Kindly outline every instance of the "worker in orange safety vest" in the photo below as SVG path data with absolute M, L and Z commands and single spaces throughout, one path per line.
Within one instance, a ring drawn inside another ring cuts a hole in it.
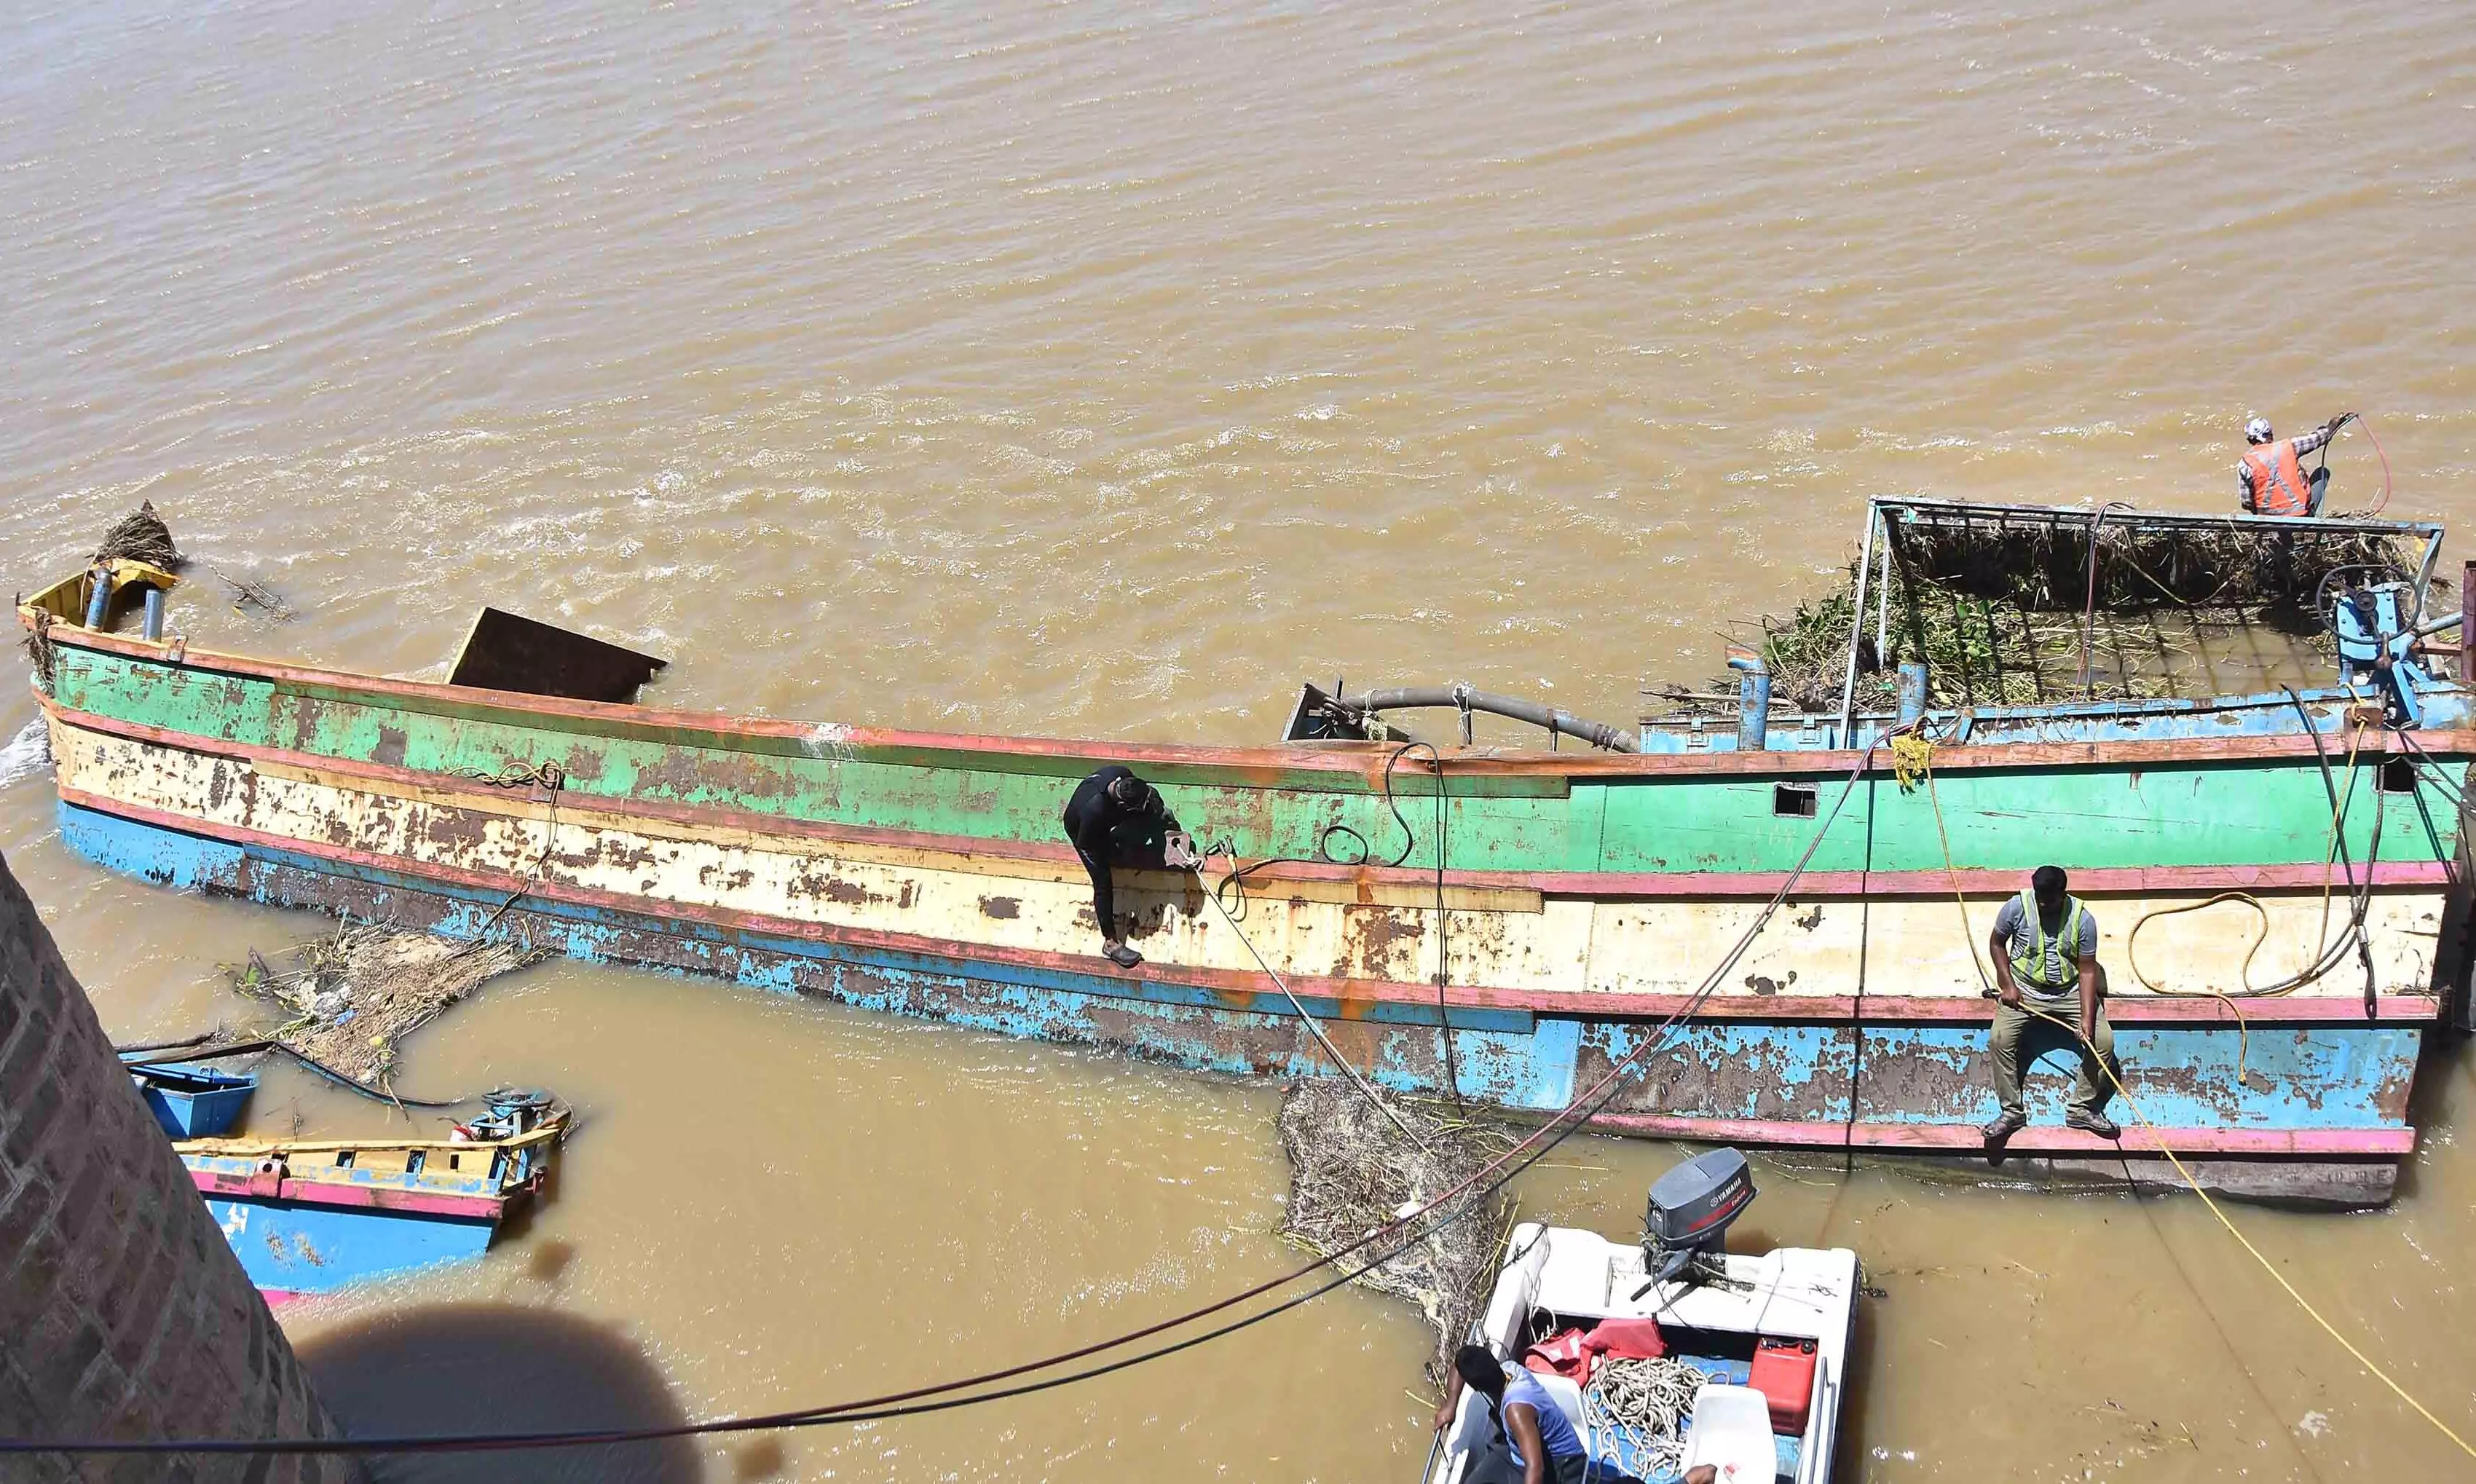
M 2346 412 L 2292 439 L 2276 439 L 2267 418 L 2252 417 L 2244 428 L 2248 448 L 2238 467 L 2242 509 L 2249 513 L 2275 516 L 2311 516 L 2319 514 L 2329 480 L 2326 464 L 2306 476 L 2300 458 L 2324 447 L 2356 413 Z

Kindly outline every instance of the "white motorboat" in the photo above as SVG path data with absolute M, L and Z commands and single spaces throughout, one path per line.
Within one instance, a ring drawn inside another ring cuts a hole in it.
M 1722 1251 L 1723 1231 L 1754 1198 L 1749 1170 L 1737 1150 L 1717 1149 L 1671 1172 L 1652 1187 L 1643 1240 L 1622 1243 L 1589 1230 L 1526 1224 L 1515 1227 L 1489 1306 L 1473 1340 L 1510 1367 L 1536 1353 L 1531 1369 L 1590 1450 L 1590 1479 L 1670 1484 L 1697 1464 L 1712 1464 L 1721 1484 L 1828 1484 L 1861 1277 L 1857 1255 L 1849 1249 L 1779 1249 L 1755 1256 Z M 1427 1484 L 1473 1482 L 1497 1427 L 1486 1398 L 1465 1390 L 1457 1415 L 1430 1454 Z M 1655 1323 L 1666 1415 L 1643 1416 L 1639 1384 L 1647 1319 Z

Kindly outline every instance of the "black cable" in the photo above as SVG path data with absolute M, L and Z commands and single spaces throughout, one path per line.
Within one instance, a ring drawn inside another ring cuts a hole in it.
M 471 1096 L 446 1101 L 421 1100 L 374 1087 L 322 1062 L 283 1042 L 269 1037 L 259 1037 L 241 1041 L 206 1046 L 175 1055 L 147 1057 L 139 1064 L 167 1066 L 275 1051 L 290 1058 L 310 1072 L 364 1098 L 397 1106 L 439 1110 L 455 1109 L 486 1101 L 484 1097 Z M 127 1054 L 140 1054 L 149 1048 L 121 1048 Z M 166 1043 L 174 1048 L 195 1043 Z
M 1438 938 L 1438 970 L 1434 979 L 1439 1035 L 1449 1091 L 1457 1106 L 1467 1106 L 1458 1073 L 1457 1053 L 1448 1021 L 1449 927 L 1446 902 L 1446 878 L 1448 849 L 1448 801 L 1441 754 L 1432 744 L 1412 740 L 1389 754 L 1381 777 L 1384 801 L 1401 833 L 1403 846 L 1382 868 L 1399 869 L 1416 849 L 1416 837 L 1401 810 L 1393 785 L 1394 771 L 1410 752 L 1426 751 L 1435 779 L 1437 805 L 1434 874 L 1434 903 Z M 1337 822 L 1325 828 L 1318 838 L 1318 857 L 1271 856 L 1244 866 L 1237 865 L 1234 843 L 1218 842 L 1204 853 L 1226 853 L 1232 862 L 1230 871 L 1213 886 L 1216 900 L 1234 922 L 1244 914 L 1246 877 L 1278 864 L 1364 866 L 1372 863 L 1373 850 L 1365 835 L 1350 826 Z M 1332 840 L 1345 835 L 1357 843 L 1356 858 L 1345 859 L 1332 853 Z M 1223 894 L 1235 889 L 1238 911 L 1232 911 L 1230 899 Z
M 1763 909 L 1689 1000 L 1661 1022 L 1655 1036 L 1613 1064 L 1595 1085 L 1462 1186 L 1447 1192 L 1426 1207 L 1378 1227 L 1317 1262 L 1195 1310 L 1085 1347 L 979 1375 L 834 1406 L 664 1427 L 556 1433 L 439 1435 L 410 1438 L 350 1440 L 285 1439 L 128 1442 L 0 1439 L 0 1453 L 126 1454 L 205 1453 L 287 1455 L 492 1451 L 596 1446 L 883 1420 L 937 1412 L 1051 1390 L 1171 1355 L 1248 1327 L 1328 1294 L 1387 1262 L 1453 1222 L 1546 1156 L 1612 1102 L 1627 1073 L 1666 1048 L 1672 1033 L 1707 1002 L 1801 877 L 1870 764 L 1877 744 L 1869 743 L 1799 858 Z M 920 1400 L 1061 1365 L 1177 1327 L 1279 1288 L 1396 1234 L 1404 1238 L 1379 1258 L 1274 1306 L 1197 1335 L 1098 1366 L 1002 1389 Z M 1435 1224 L 1412 1234 L 1414 1224 L 1432 1215 Z M 1512 1158 L 1544 1135 L 1551 1135 L 1517 1161 Z
M 180 1039 L 113 1047 L 115 1054 L 124 1057 L 149 1052 L 183 1049 L 204 1045 L 211 1041 L 217 1031 L 210 1030 Z
M 2347 948 L 2365 939 L 2365 924 L 2369 911 L 2373 875 L 2368 868 L 2364 882 L 2359 886 L 2345 838 L 2345 807 L 2342 804 L 2318 729 L 2299 693 L 2291 686 L 2282 685 L 2301 719 L 2308 737 L 2312 741 L 2334 819 L 2332 841 L 2338 861 L 2348 877 L 2350 910 L 2348 928 L 2336 944 L 2329 945 L 2313 966 L 2277 989 L 2292 989 L 2319 979 L 2335 969 Z M 2351 804 L 2356 779 L 2350 775 L 2346 804 Z M 2364 945 L 2369 977 L 2369 944 Z
M 1235 846 L 1226 840 L 1215 844 L 1206 853 L 1225 853 L 1233 860 L 1232 871 L 1214 886 L 1217 895 L 1235 886 L 1240 907 L 1245 903 L 1244 878 L 1279 864 L 1360 866 L 1374 864 L 1371 843 L 1361 831 L 1349 825 L 1337 822 L 1326 826 L 1318 838 L 1316 856 L 1272 855 L 1242 867 L 1235 864 Z M 1393 775 L 1403 756 L 1414 751 L 1426 750 L 1435 767 L 1440 797 L 1443 789 L 1441 756 L 1431 744 L 1413 741 L 1394 750 L 1387 757 L 1381 776 L 1383 799 L 1404 839 L 1401 849 L 1391 860 L 1380 863 L 1383 870 L 1399 868 L 1415 850 L 1416 838 L 1401 810 L 1394 791 Z M 1332 853 L 1332 841 L 1341 835 L 1356 842 L 1357 853 L 1354 858 L 1344 858 Z
M 432 1110 L 447 1110 L 467 1106 L 486 1100 L 472 1096 L 447 1101 L 422 1100 L 373 1087 L 279 1041 L 269 1043 L 270 1048 L 290 1058 L 314 1074 L 367 1099 L 395 1105 Z

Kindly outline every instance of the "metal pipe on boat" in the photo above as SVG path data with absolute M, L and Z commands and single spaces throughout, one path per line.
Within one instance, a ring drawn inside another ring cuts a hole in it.
M 2468 654 L 2468 636 L 2476 634 L 2476 559 L 2464 562 L 2461 586 L 2462 627 L 2462 648 L 2455 673 L 2461 684 L 2466 685 L 2476 674 L 2476 663 Z
M 1927 697 L 1928 666 L 1924 660 L 1902 661 L 1897 670 L 1897 726 L 1904 729 L 1915 725 L 1924 714 Z
M 2437 530 L 2428 539 L 2426 551 L 2417 575 L 2415 592 L 2415 621 L 2420 624 L 2423 619 L 2432 587 L 2433 576 L 2440 554 L 2441 532 Z
M 1378 712 L 1387 710 L 1452 707 L 1465 714 L 1481 711 L 1525 722 L 1555 733 L 1569 734 L 1606 750 L 1630 754 L 1640 751 L 1633 733 L 1532 702 L 1473 690 L 1464 683 L 1447 686 L 1407 687 L 1371 691 L 1360 696 L 1341 698 L 1338 705 L 1360 712 Z
M 162 636 L 164 622 L 165 595 L 161 587 L 149 584 L 143 588 L 143 605 L 142 638 L 151 641 L 160 640 Z
M 1888 634 L 1888 605 L 1894 556 L 1893 542 L 1889 533 L 1888 515 L 1879 513 L 1877 518 L 1883 522 L 1883 553 L 1877 579 L 1875 629 L 1877 665 L 1887 662 L 1891 655 Z
M 110 566 L 98 563 L 89 572 L 91 591 L 85 618 L 85 628 L 98 631 L 103 630 L 113 590 L 113 579 Z
M 1845 672 L 1843 701 L 1839 718 L 1840 745 L 1846 746 L 1852 730 L 1860 650 L 1865 627 L 1866 607 L 1877 531 L 1882 523 L 1882 513 L 1878 503 L 1869 500 L 1861 554 L 1856 571 L 1852 608 L 1852 622 Z
M 1726 659 L 1727 667 L 1741 672 L 1740 690 L 1741 718 L 1738 738 L 1739 752 L 1767 751 L 1768 724 L 1771 679 L 1764 662 L 1757 655 L 1733 654 Z

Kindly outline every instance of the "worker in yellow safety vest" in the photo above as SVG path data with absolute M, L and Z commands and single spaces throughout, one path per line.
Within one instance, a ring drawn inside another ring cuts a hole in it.
M 2311 516 L 2319 514 L 2330 478 L 2326 466 L 2305 473 L 2300 458 L 2324 447 L 2356 413 L 2346 412 L 2294 438 L 2277 439 L 2266 417 L 2250 418 L 2244 430 L 2248 447 L 2238 468 L 2242 509 L 2250 513 L 2274 516 Z
M 2112 1029 L 2103 1013 L 2101 972 L 2096 960 L 2097 928 L 2093 913 L 2067 892 L 2067 877 L 2060 867 L 2046 864 L 2033 873 L 2030 889 L 2008 901 L 1998 912 L 1988 943 L 1998 984 L 1991 1045 L 2001 1111 L 1980 1130 L 1989 1144 L 1998 1144 L 2028 1124 L 2021 1071 L 2051 1050 L 2074 1051 L 2079 1071 L 2067 1109 L 2066 1125 L 2112 1141 L 2121 1130 L 2102 1112 L 2119 1070 L 2114 1054 Z

